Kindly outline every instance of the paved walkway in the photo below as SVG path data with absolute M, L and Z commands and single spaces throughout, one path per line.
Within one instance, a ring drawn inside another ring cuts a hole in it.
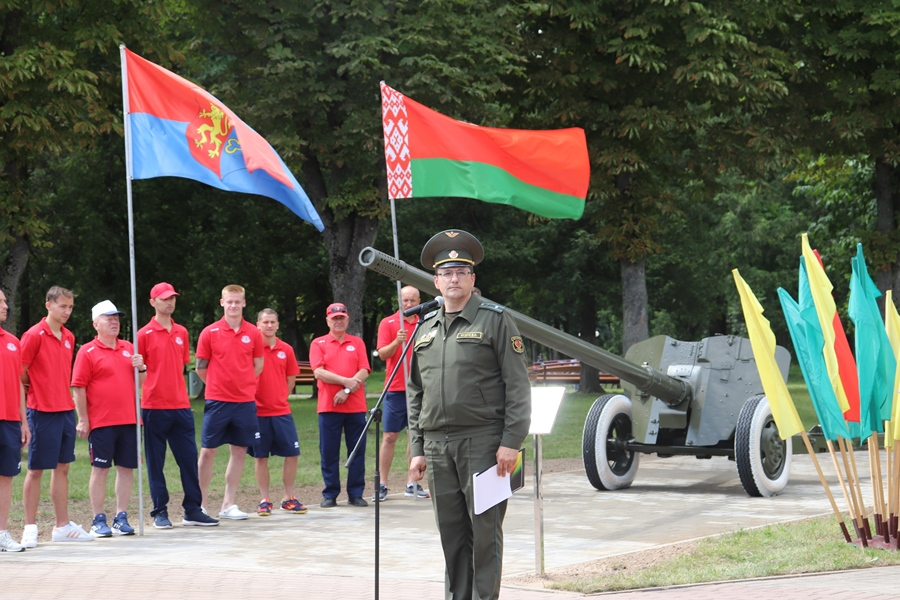
M 143 536 L 98 540 L 84 544 L 46 543 L 20 554 L 0 553 L 0 597 L 4 599 L 85 598 L 272 598 L 370 598 L 375 596 L 374 506 L 363 509 L 341 505 L 334 509 L 311 508 L 307 515 L 274 514 L 265 519 L 254 516 L 245 521 L 227 522 L 216 528 L 147 529 Z M 748 498 L 741 488 L 733 463 L 723 459 L 699 460 L 689 457 L 662 459 L 644 457 L 633 488 L 617 492 L 596 492 L 580 470 L 544 476 L 545 566 L 550 569 L 728 531 L 823 514 L 830 510 L 808 456 L 797 456 L 786 493 L 774 498 Z M 443 597 L 443 561 L 429 501 L 407 498 L 401 495 L 391 495 L 380 510 L 380 596 L 397 600 Z M 769 579 L 609 594 L 625 598 L 650 599 L 747 598 L 766 594 L 783 600 L 856 597 L 864 589 L 867 600 L 897 598 L 896 583 L 900 566 L 812 576 Z M 508 576 L 535 573 L 533 484 L 512 498 L 505 524 L 504 574 Z M 579 594 L 504 585 L 501 599 L 579 599 Z

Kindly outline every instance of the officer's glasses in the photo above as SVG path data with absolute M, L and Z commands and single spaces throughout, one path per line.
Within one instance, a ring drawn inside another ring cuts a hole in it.
M 446 281 L 451 281 L 454 277 L 459 280 L 463 279 L 472 273 L 470 270 L 449 270 L 438 273 L 438 276 Z

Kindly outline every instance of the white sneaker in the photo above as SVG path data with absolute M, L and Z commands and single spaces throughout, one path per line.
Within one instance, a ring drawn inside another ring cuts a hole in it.
M 21 544 L 25 548 L 33 548 L 37 547 L 38 529 L 36 524 L 25 524 Z
M 94 540 L 93 536 L 85 531 L 78 525 L 71 521 L 63 527 L 54 527 L 51 538 L 53 542 L 85 542 Z
M 234 504 L 217 514 L 220 519 L 242 520 L 248 518 L 248 514 L 240 511 L 237 505 Z
M 13 540 L 6 529 L 0 532 L 0 552 L 20 552 L 25 550 L 25 546 L 21 545 Z

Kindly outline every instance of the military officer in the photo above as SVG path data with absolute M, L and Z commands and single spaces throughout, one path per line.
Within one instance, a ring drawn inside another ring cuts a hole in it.
M 481 262 L 485 254 L 479 240 L 463 230 L 446 230 L 432 237 L 424 247 L 420 258 L 425 269 L 434 269 L 434 284 L 446 301 L 442 308 L 426 316 L 415 340 L 409 385 L 410 399 L 409 426 L 411 446 L 410 477 L 417 482 L 427 473 L 446 564 L 445 579 L 446 598 L 456 600 L 498 598 L 500 589 L 503 541 L 502 523 L 506 510 L 506 501 L 475 516 L 472 475 L 496 466 L 499 476 L 511 473 L 530 424 L 530 387 L 524 359 L 524 346 L 516 326 L 502 306 L 484 301 L 472 292 L 475 282 L 474 266 Z

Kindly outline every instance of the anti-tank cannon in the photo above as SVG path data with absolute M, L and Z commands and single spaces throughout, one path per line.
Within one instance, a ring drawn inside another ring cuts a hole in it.
M 780 438 L 761 384 L 749 340 L 738 336 L 714 336 L 695 342 L 679 341 L 667 336 L 658 336 L 633 345 L 623 358 L 506 307 L 523 336 L 621 378 L 624 394 L 606 394 L 596 399 L 586 418 L 583 434 L 583 455 L 585 471 L 591 484 L 600 491 L 628 488 L 636 476 L 640 454 L 656 454 L 661 457 L 689 455 L 704 459 L 721 455 L 735 461 L 740 480 L 746 492 L 752 496 L 772 496 L 783 490 L 788 481 L 792 454 L 791 444 Z M 360 254 L 360 263 L 371 270 L 429 293 L 435 293 L 432 275 L 367 246 Z M 787 378 L 791 355 L 779 345 L 775 357 L 783 378 Z

